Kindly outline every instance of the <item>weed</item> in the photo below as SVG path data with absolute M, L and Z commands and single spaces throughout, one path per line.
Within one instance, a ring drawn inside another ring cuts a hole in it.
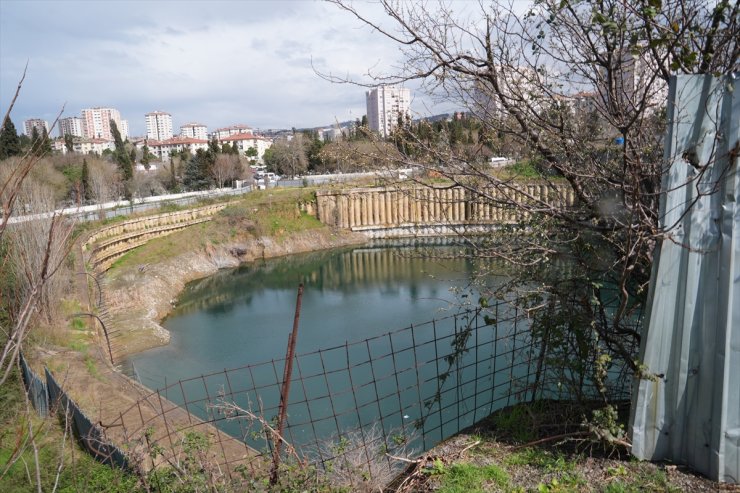
M 509 477 L 507 473 L 497 465 L 478 466 L 467 463 L 455 464 L 445 469 L 441 477 L 441 486 L 437 491 L 441 493 L 474 493 L 487 491 L 486 486 L 492 483 L 502 487 L 507 487 L 509 482 Z
M 575 462 L 567 459 L 564 455 L 558 453 L 554 453 L 537 448 L 527 448 L 523 450 L 512 454 L 506 457 L 505 462 L 509 465 L 528 465 L 542 469 L 548 472 L 567 472 L 575 470 Z
M 511 436 L 516 442 L 529 442 L 535 438 L 534 431 L 534 420 L 530 412 L 523 406 L 517 406 L 512 408 L 507 412 L 503 412 L 496 414 L 493 418 L 493 423 L 497 429 L 506 434 Z
M 89 356 L 91 355 L 85 355 L 84 362 L 86 367 L 88 371 L 93 377 L 98 378 L 100 377 L 100 375 L 95 362 L 92 357 Z
M 78 317 L 77 317 L 70 319 L 70 326 L 72 330 L 82 331 L 86 329 L 86 324 L 84 320 Z

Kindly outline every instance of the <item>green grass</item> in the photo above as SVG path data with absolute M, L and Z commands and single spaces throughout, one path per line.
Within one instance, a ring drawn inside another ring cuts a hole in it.
M 509 475 L 502 469 L 496 465 L 477 466 L 469 463 L 460 463 L 447 467 L 443 467 L 440 473 L 440 487 L 437 491 L 440 493 L 482 493 L 489 490 L 488 486 L 494 484 L 502 488 L 507 487 L 509 482 Z
M 73 438 L 63 436 L 62 429 L 56 417 L 41 418 L 31 409 L 27 411 L 21 383 L 15 371 L 10 380 L 0 387 L 0 427 L 0 473 L 4 471 L 18 443 L 26 442 L 28 446 L 24 449 L 19 460 L 14 463 L 0 481 L 0 490 L 4 493 L 25 493 L 37 490 L 36 483 L 36 469 L 33 448 L 26 440 L 30 424 L 34 431 L 36 444 L 38 448 L 39 468 L 42 491 L 52 491 L 59 471 L 57 491 L 63 493 L 87 492 L 120 493 L 141 491 L 137 485 L 137 477 L 97 462 L 77 445 Z
M 114 278 L 116 271 L 134 266 L 159 263 L 163 260 L 190 249 L 222 244 L 252 237 L 271 236 L 279 239 L 296 232 L 323 227 L 322 223 L 312 216 L 300 211 L 299 204 L 309 201 L 314 199 L 314 191 L 305 189 L 278 189 L 280 190 L 258 191 L 247 194 L 242 199 L 234 201 L 214 216 L 212 221 L 201 223 L 196 227 L 190 227 L 167 236 L 151 240 L 145 245 L 130 251 L 114 261 L 109 272 Z
M 570 460 L 560 453 L 552 452 L 538 448 L 527 448 L 514 453 L 505 458 L 505 463 L 509 465 L 527 465 L 539 468 L 549 472 L 569 472 L 574 470 L 576 466 L 574 460 Z

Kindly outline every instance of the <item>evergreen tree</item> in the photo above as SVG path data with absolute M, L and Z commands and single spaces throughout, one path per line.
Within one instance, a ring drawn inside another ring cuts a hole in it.
M 307 154 L 308 162 L 308 170 L 316 170 L 321 169 L 323 162 L 321 156 L 321 151 L 324 146 L 324 141 L 318 138 L 318 133 L 315 132 L 311 141 L 308 150 Z
M 115 148 L 113 155 L 114 159 L 117 164 L 124 186 L 124 195 L 126 199 L 130 201 L 132 197 L 131 182 L 133 175 L 133 163 L 130 155 L 127 151 L 116 124 L 114 120 L 110 120 L 111 132 L 114 138 Z
M 8 116 L 5 120 L 0 131 L 0 160 L 3 160 L 13 156 L 20 155 L 21 153 L 21 143 L 13 122 L 12 122 Z
M 67 152 L 71 153 L 74 152 L 74 144 L 73 137 L 72 135 L 68 133 L 64 135 L 64 141 Z
M 41 155 L 46 155 L 52 152 L 51 144 L 51 140 L 48 135 L 46 128 L 42 130 L 41 140 L 40 145 Z
M 254 147 L 249 147 L 245 152 L 245 154 L 249 160 L 250 164 L 254 165 L 257 162 L 258 152 Z
M 142 155 L 141 162 L 147 171 L 150 169 L 150 165 L 151 157 L 148 146 L 147 147 L 147 142 L 145 139 L 144 145 L 142 149 Z
M 40 136 L 36 127 L 35 126 L 32 128 L 31 139 L 31 150 L 32 154 L 36 155 L 40 155 Z
M 174 192 L 177 188 L 177 181 L 176 176 L 174 159 L 173 158 L 171 154 L 170 159 L 170 178 L 169 189 Z
M 210 170 L 215 162 L 216 155 L 211 150 L 205 151 L 199 148 L 186 165 L 183 180 L 184 185 L 191 190 L 203 190 L 207 189 L 213 185 Z
M 91 194 L 89 174 L 89 169 L 88 164 L 86 158 L 83 158 L 81 177 L 82 195 L 86 202 L 91 200 Z M 66 135 L 65 138 L 66 141 Z
M 209 143 L 209 151 L 215 155 L 221 152 L 221 150 L 219 146 L 219 144 L 215 136 L 214 136 L 210 142 Z

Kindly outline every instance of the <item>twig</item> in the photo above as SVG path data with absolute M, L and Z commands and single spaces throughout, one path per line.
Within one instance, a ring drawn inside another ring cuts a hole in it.
M 561 434 L 533 441 L 514 447 L 511 451 L 515 451 L 520 449 L 529 447 L 543 443 L 560 439 L 568 438 L 583 437 L 590 435 L 590 432 L 584 432 L 573 432 Z
M 478 445 L 483 442 L 481 440 L 477 440 L 477 441 L 469 445 L 464 448 L 456 455 L 461 456 L 465 453 L 465 452 L 474 447 Z

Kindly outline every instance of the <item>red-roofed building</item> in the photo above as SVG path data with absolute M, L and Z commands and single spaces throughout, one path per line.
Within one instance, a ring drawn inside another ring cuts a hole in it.
M 203 139 L 198 139 L 187 137 L 177 136 L 163 141 L 151 140 L 145 141 L 148 147 L 150 152 L 158 157 L 162 161 L 167 161 L 174 152 L 181 152 L 186 148 L 191 154 L 195 154 L 198 149 L 208 150 L 208 141 Z M 136 144 L 138 148 L 143 148 L 144 141 L 140 141 Z
M 106 149 L 112 151 L 116 148 L 114 142 L 109 140 L 96 138 L 92 139 L 77 137 L 73 137 L 73 152 L 80 154 L 94 154 L 101 155 Z M 68 151 L 64 139 L 60 139 L 53 140 L 52 144 L 52 148 L 56 151 L 66 154 Z
M 246 152 L 249 148 L 254 148 L 257 152 L 257 160 L 261 163 L 265 152 L 272 144 L 271 140 L 261 136 L 255 135 L 251 133 L 242 133 L 230 135 L 219 139 L 217 139 L 220 145 L 228 143 L 231 146 L 237 146 L 240 155 L 244 156 Z
M 221 128 L 214 130 L 212 136 L 219 140 L 230 136 L 242 134 L 253 134 L 253 130 L 249 126 L 241 124 L 237 124 L 232 126 Z

